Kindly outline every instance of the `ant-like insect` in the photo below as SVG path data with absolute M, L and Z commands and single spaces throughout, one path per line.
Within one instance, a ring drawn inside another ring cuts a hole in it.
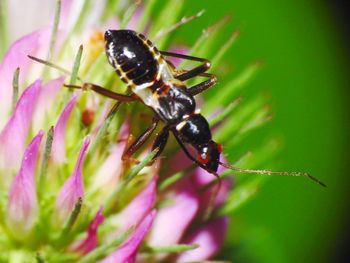
M 325 186 L 321 181 L 307 173 L 299 172 L 281 172 L 266 170 L 254 170 L 238 168 L 219 161 L 222 150 L 221 145 L 212 140 L 212 136 L 208 122 L 196 109 L 195 96 L 216 84 L 217 80 L 215 75 L 206 73 L 210 66 L 210 62 L 206 59 L 158 50 L 144 35 L 131 30 L 107 30 L 105 34 L 105 49 L 108 60 L 119 76 L 122 81 L 126 83 L 132 94 L 128 95 L 113 92 L 100 86 L 90 83 L 85 83 L 81 86 L 71 85 L 65 85 L 66 87 L 87 90 L 92 90 L 102 95 L 120 102 L 118 103 L 140 101 L 151 108 L 154 112 L 153 122 L 125 151 L 122 157 L 125 160 L 129 159 L 149 138 L 156 128 L 159 122 L 163 122 L 165 126 L 153 142 L 152 150 L 158 149 L 154 159 L 160 155 L 165 147 L 171 132 L 189 159 L 208 172 L 220 178 L 217 172 L 219 165 L 238 172 L 270 175 L 275 174 L 294 176 L 304 176 L 308 177 L 320 185 Z M 164 57 L 172 57 L 201 62 L 200 65 L 189 70 L 179 70 Z M 184 82 L 198 76 L 209 78 L 208 79 L 191 87 L 187 87 Z M 188 144 L 198 153 L 195 158 L 184 144 Z M 30 56 L 29 57 L 42 63 L 52 64 Z

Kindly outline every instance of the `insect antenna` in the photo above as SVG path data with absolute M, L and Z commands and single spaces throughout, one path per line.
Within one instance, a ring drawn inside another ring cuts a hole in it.
M 220 165 L 231 170 L 241 173 L 247 173 L 263 175 L 275 175 L 294 176 L 302 176 L 307 177 L 318 184 L 324 187 L 326 187 L 326 185 L 315 177 L 305 172 L 295 172 L 279 171 L 263 170 L 245 169 L 236 167 L 225 163 L 219 162 Z

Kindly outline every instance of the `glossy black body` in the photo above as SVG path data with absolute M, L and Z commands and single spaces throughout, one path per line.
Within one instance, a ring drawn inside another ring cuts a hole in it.
M 184 83 L 171 74 L 171 78 L 164 79 L 160 67 L 164 62 L 166 67 L 171 68 L 153 44 L 142 35 L 130 30 L 110 30 L 105 33 L 106 47 L 106 53 L 109 61 L 123 81 L 130 85 L 132 91 L 142 99 L 144 103 L 151 107 L 154 111 L 159 119 L 165 123 L 166 129 L 164 136 L 156 139 L 155 144 L 160 145 L 166 141 L 168 137 L 168 130 L 172 131 L 179 140 L 192 146 L 197 152 L 196 162 L 207 171 L 212 172 L 216 172 L 218 168 L 221 150 L 221 147 L 212 140 L 212 136 L 208 122 L 202 115 L 196 112 L 196 105 L 194 97 L 189 92 Z M 149 90 L 145 98 L 143 90 L 141 95 L 138 87 L 150 83 L 152 84 L 147 87 Z M 152 103 L 147 102 L 150 97 L 155 98 Z
M 158 64 L 152 52 L 144 44 L 145 39 L 142 39 L 135 31 L 127 30 L 108 30 L 105 34 L 107 56 L 112 66 L 116 69 L 117 72 L 124 82 L 125 78 L 121 74 L 122 72 L 126 73 L 127 78 L 133 81 L 135 85 L 139 85 L 143 83 L 149 82 L 154 80 L 158 71 Z
M 168 86 L 164 84 L 158 88 L 153 92 L 157 94 L 159 106 L 155 110 L 162 120 L 166 122 L 171 125 L 176 125 L 183 120 L 183 116 L 191 114 L 196 110 L 196 104 L 194 99 L 192 95 L 188 93 L 185 87 L 179 87 L 175 85 Z

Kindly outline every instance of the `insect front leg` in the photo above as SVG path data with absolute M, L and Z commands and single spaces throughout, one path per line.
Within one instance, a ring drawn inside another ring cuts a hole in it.
M 156 128 L 158 124 L 159 120 L 158 118 L 154 118 L 152 124 L 125 150 L 122 156 L 122 160 L 125 161 L 130 160 L 132 155 L 147 141 L 152 134 Z
M 183 72 L 182 72 L 178 75 L 174 77 L 179 80 L 184 81 L 193 78 L 200 75 L 208 70 L 211 66 L 211 64 L 209 60 L 201 58 L 186 55 L 175 53 L 163 51 L 159 51 L 162 55 L 167 56 L 185 59 L 188 60 L 197 61 L 202 63 L 198 66 L 190 70 Z
M 187 89 L 188 92 L 193 96 L 197 95 L 197 94 L 201 93 L 209 88 L 213 86 L 217 83 L 217 77 L 213 74 L 204 73 L 200 75 L 202 76 L 210 78 L 209 79 L 193 86 Z

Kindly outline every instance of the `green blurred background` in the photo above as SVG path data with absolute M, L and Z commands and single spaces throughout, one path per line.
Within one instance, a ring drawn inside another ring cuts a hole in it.
M 328 184 L 328 188 L 325 189 L 302 178 L 274 177 L 263 187 L 255 198 L 233 215 L 230 234 L 230 245 L 223 253 L 235 262 L 341 262 L 347 248 L 348 230 L 348 215 L 349 181 L 345 163 L 349 125 L 346 121 L 346 101 L 349 84 L 349 58 L 343 36 L 345 31 L 341 28 L 335 10 L 328 4 L 318 1 L 288 1 L 268 0 L 262 1 L 252 0 L 242 1 L 206 0 L 204 1 L 187 1 L 183 14 L 189 15 L 204 8 L 207 12 L 201 18 L 178 32 L 177 38 L 186 43 L 192 43 L 204 26 L 212 24 L 226 14 L 234 15 L 226 27 L 227 35 L 223 35 L 222 41 L 226 40 L 230 32 L 239 27 L 242 31 L 239 39 L 229 51 L 226 58 L 233 66 L 233 74 L 240 71 L 253 61 L 261 60 L 265 62 L 264 67 L 242 95 L 246 96 L 268 90 L 274 115 L 273 121 L 255 133 L 254 141 L 258 142 L 267 134 L 281 134 L 285 144 L 278 156 L 279 167 L 285 170 L 297 170 L 308 171 Z

